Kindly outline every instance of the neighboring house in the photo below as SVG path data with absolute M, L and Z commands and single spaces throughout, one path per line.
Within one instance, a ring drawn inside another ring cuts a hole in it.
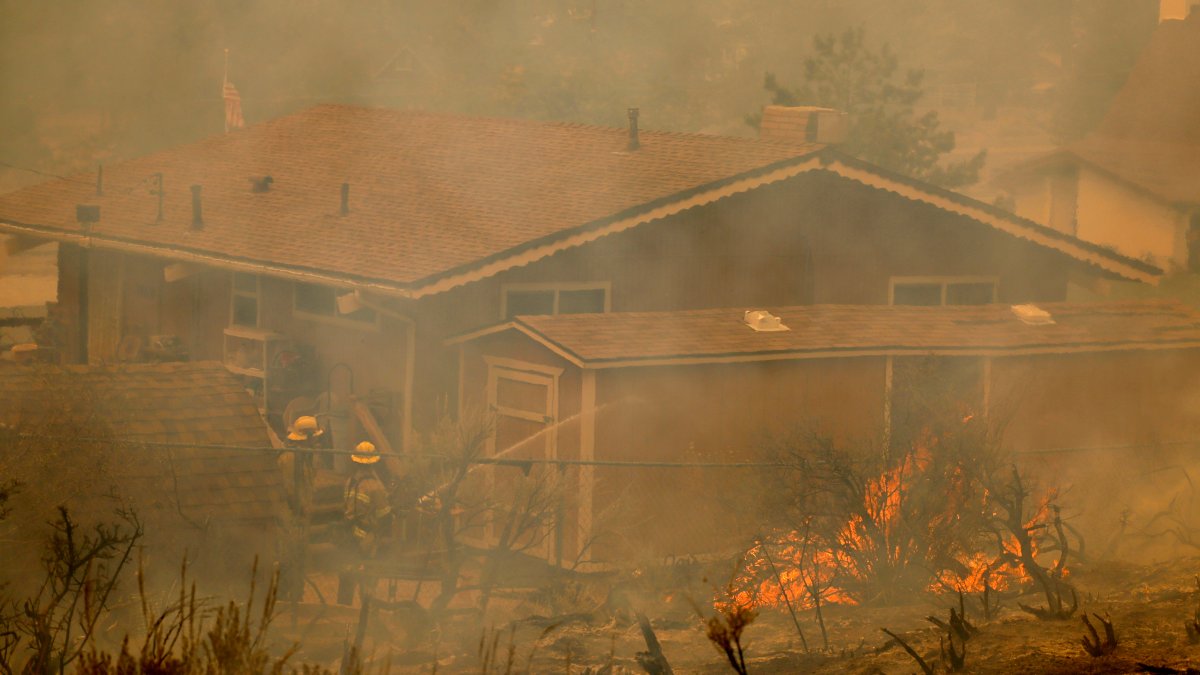
M 1099 126 L 1077 143 L 1007 169 L 997 181 L 1011 194 L 1016 213 L 1060 231 L 1164 268 L 1169 273 L 1200 271 L 1200 123 L 1200 12 L 1192 12 L 1186 19 L 1162 21 Z
M 498 414 L 496 446 L 508 461 L 557 459 L 585 461 L 564 473 L 576 498 L 561 535 L 570 554 L 592 539 L 595 515 L 621 508 L 632 514 L 622 527 L 626 545 L 593 545 L 593 560 L 604 561 L 631 555 L 679 555 L 717 549 L 735 532 L 755 532 L 751 511 L 733 505 L 744 469 L 627 467 L 618 463 L 730 463 L 767 461 L 763 448 L 799 428 L 830 435 L 846 448 L 910 447 L 915 420 L 904 420 L 926 401 L 956 408 L 956 419 L 983 413 L 1023 463 L 1039 462 L 1053 469 L 1037 475 L 1067 491 L 1088 520 L 1074 525 L 1107 536 L 1130 503 L 1137 511 L 1155 499 L 1144 492 L 1159 472 L 1200 445 L 1200 391 L 1194 379 L 1200 363 L 1200 313 L 1175 301 L 1086 304 L 1046 303 L 1035 306 L 910 307 L 855 305 L 768 307 L 782 326 L 729 309 L 519 317 L 449 341 L 461 351 L 463 406 L 489 406 Z M 1113 450 L 1121 451 L 1122 471 L 1113 471 Z M 503 466 L 492 469 L 498 477 L 518 470 Z M 1128 482 L 1133 475 L 1143 476 L 1135 489 Z
M 48 309 L 56 301 L 57 283 L 57 272 L 56 268 L 57 248 L 54 244 L 37 246 L 27 251 L 21 249 L 16 238 L 0 234 L 0 356 L 15 345 L 32 343 L 35 339 L 35 329 L 48 315 Z
M 416 432 L 457 409 L 458 362 L 443 339 L 520 314 L 555 314 L 783 306 L 814 303 L 889 304 L 1023 303 L 1063 300 L 1070 282 L 1090 286 L 1110 278 L 1155 284 L 1158 268 L 959 195 L 853 160 L 822 144 L 821 111 L 768 107 L 760 140 L 626 129 L 324 105 L 228 134 L 105 167 L 101 196 L 94 178 L 44 183 L 0 197 L 0 231 L 33 241 L 59 241 L 59 302 L 72 313 L 62 351 L 75 361 L 108 362 L 161 334 L 177 336 L 194 359 L 222 359 L 259 397 L 259 404 L 278 425 L 289 399 L 329 392 L 328 400 L 369 399 L 378 428 L 360 414 L 367 431 L 334 434 L 340 448 L 366 434 L 408 449 Z
M 281 478 L 269 432 L 245 388 L 218 362 L 69 366 L 0 364 L 0 463 L 0 474 L 21 484 L 10 505 L 19 516 L 10 519 L 21 527 L 43 527 L 59 504 L 67 506 L 75 519 L 86 524 L 117 521 L 119 508 L 132 508 L 145 525 L 146 541 L 159 562 L 176 569 L 185 551 L 215 572 L 230 564 L 237 575 L 247 572 L 255 554 L 276 560 L 282 547 L 281 535 L 289 517 Z M 39 530 L 25 533 L 36 538 L 46 534 Z M 28 549 L 40 551 L 40 540 Z

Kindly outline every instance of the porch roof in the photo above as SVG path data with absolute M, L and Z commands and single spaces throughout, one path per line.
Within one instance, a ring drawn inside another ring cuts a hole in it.
M 112 495 L 135 507 L 142 517 L 172 522 L 270 525 L 282 522 L 286 515 L 282 474 L 272 453 L 237 449 L 272 447 L 266 424 L 243 386 L 218 362 L 105 365 L 101 366 L 31 366 L 0 363 L 0 430 L 22 457 L 12 457 L 11 468 L 35 490 L 49 490 L 48 499 L 67 499 L 91 512 L 108 512 Z M 37 475 L 45 470 L 55 474 L 54 484 L 42 485 L 21 473 Z
M 1018 308 L 1006 305 L 919 307 L 915 306 L 825 305 L 768 308 L 788 329 L 776 332 L 758 332 L 745 323 L 743 315 L 747 308 L 662 312 L 519 316 L 510 322 L 450 340 L 450 344 L 468 342 L 500 331 L 515 330 L 525 334 L 579 367 L 598 368 L 716 362 L 758 361 L 876 355 L 958 354 L 1003 356 L 1021 354 L 1189 348 L 1200 348 L 1200 312 L 1176 301 L 1131 301 L 1095 304 L 1043 303 L 1023 319 Z

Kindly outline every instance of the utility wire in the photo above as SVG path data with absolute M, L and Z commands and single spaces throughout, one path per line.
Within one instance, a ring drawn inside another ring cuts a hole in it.
M 148 194 L 153 194 L 154 187 L 153 182 L 158 174 L 151 174 L 136 184 L 128 186 L 113 185 L 103 181 L 100 186 L 104 193 L 127 195 L 146 187 Z M 93 181 L 89 181 L 44 171 L 0 160 L 0 166 L 48 177 L 55 178 L 69 182 L 93 187 L 97 184 Z
M 2 166 L 16 170 L 24 171 L 48 177 L 55 178 L 85 185 L 95 185 L 89 181 L 85 181 L 74 178 L 27 167 L 0 160 L 0 166 Z
M 326 448 L 247 446 L 220 444 L 204 444 L 164 441 L 149 441 L 93 437 L 82 437 L 20 432 L 18 438 L 66 442 L 95 443 L 144 449 L 183 449 L 244 452 L 248 453 L 275 454 L 294 452 L 300 454 L 327 455 L 362 455 L 357 451 Z M 471 464 L 515 466 L 522 467 L 537 464 L 568 466 L 597 466 L 643 468 L 699 468 L 716 469 L 739 468 L 788 468 L 796 465 L 782 462 L 659 462 L 612 460 L 583 460 L 575 459 L 478 457 L 467 461 Z M 1127 451 L 1159 447 L 1198 446 L 1200 440 L 1187 440 L 1135 445 L 1112 445 L 1066 448 L 1045 448 L 1013 451 L 1018 455 L 1034 455 L 1058 453 Z M 421 457 L 458 461 L 462 459 L 439 453 L 392 453 L 375 452 L 382 457 L 406 458 Z
M 279 454 L 293 452 L 300 454 L 327 455 L 359 455 L 364 454 L 351 450 L 344 450 L 285 446 L 281 448 L 212 444 L 199 444 L 163 441 L 147 441 L 92 437 L 77 437 L 48 434 L 18 433 L 18 437 L 27 439 L 50 440 L 60 442 L 95 443 L 142 449 L 182 449 L 247 452 L 247 457 L 253 457 L 248 453 L 268 454 Z M 776 462 L 659 462 L 608 460 L 590 460 L 535 458 L 524 459 L 514 458 L 482 457 L 468 460 L 468 464 L 510 466 L 523 467 L 535 464 L 567 466 L 597 466 L 643 468 L 709 468 L 716 469 L 739 468 L 785 468 L 792 465 Z M 391 453 L 375 452 L 378 456 L 400 458 L 423 457 L 456 461 L 462 460 L 449 455 L 434 453 Z

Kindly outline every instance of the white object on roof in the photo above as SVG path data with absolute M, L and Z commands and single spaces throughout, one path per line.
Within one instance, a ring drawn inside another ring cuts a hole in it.
M 1021 305 L 1014 305 L 1011 307 L 1013 314 L 1024 323 L 1028 325 L 1045 325 L 1056 324 L 1050 313 L 1034 304 L 1023 304 Z
M 782 323 L 780 317 L 771 314 L 765 310 L 747 310 L 744 314 L 744 322 L 755 331 L 764 332 L 771 332 L 786 331 L 790 329 Z

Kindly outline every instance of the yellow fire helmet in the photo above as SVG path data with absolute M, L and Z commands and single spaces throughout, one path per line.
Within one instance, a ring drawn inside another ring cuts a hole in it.
M 296 419 L 287 437 L 291 441 L 302 441 L 322 435 L 323 431 L 320 428 L 314 416 L 301 416 Z
M 381 458 L 374 444 L 368 441 L 361 441 L 355 448 L 355 453 L 351 457 L 353 462 L 361 464 L 373 464 L 379 461 Z

